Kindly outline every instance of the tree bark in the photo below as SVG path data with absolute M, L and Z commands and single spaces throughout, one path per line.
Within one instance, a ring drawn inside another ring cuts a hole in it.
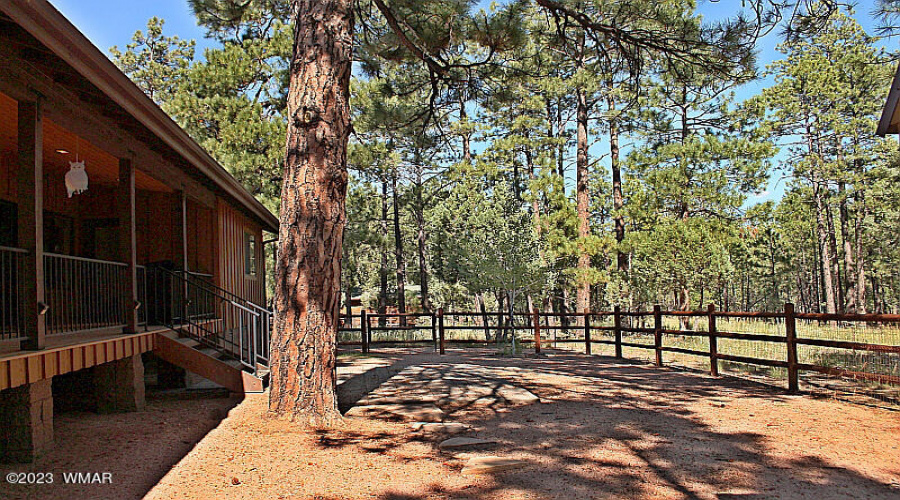
M 378 303 L 378 313 L 382 315 L 386 314 L 388 301 L 388 279 L 389 275 L 388 262 L 388 247 L 387 240 L 382 240 L 379 274 L 380 284 Z M 388 185 L 387 181 L 382 181 L 381 206 L 381 219 L 380 223 L 381 231 L 381 235 L 386 238 L 388 231 L 388 218 L 389 214 L 388 195 Z M 385 316 L 380 316 L 378 322 L 380 327 L 385 327 Z
M 352 2 L 348 0 L 295 0 L 292 5 L 294 28 L 293 54 L 290 65 L 290 83 L 287 101 L 288 125 L 280 217 L 279 246 L 275 284 L 276 325 L 271 341 L 271 378 L 269 411 L 314 426 L 330 426 L 341 420 L 336 398 L 335 353 L 339 315 L 340 279 L 347 182 L 347 146 L 350 130 L 349 88 L 352 60 L 353 30 Z
M 864 195 L 861 191 L 857 193 L 856 205 L 859 205 L 856 210 L 855 225 L 855 234 L 856 274 L 856 287 L 855 285 L 857 310 L 859 314 L 867 314 L 866 285 L 866 257 L 863 237 L 865 220 L 868 214 L 868 207 Z
M 844 303 L 846 312 L 856 313 L 858 309 L 856 301 L 858 296 L 855 289 L 858 282 L 856 278 L 857 273 L 854 256 L 853 242 L 850 236 L 849 225 L 849 216 L 847 204 L 845 186 L 843 182 L 838 182 L 838 190 L 840 198 L 839 209 L 840 228 L 845 271 L 844 277 L 846 293 L 844 295 L 845 299 Z
M 830 191 L 825 189 L 825 219 L 827 231 L 827 243 L 832 259 L 833 272 L 835 291 L 834 289 L 836 310 L 839 313 L 843 313 L 845 304 L 844 297 L 844 282 L 838 254 L 838 250 L 832 205 L 830 201 Z
M 624 208 L 624 200 L 622 188 L 619 143 L 619 133 L 618 124 L 615 118 L 610 118 L 609 123 L 610 149 L 610 156 L 612 176 L 613 202 L 614 213 L 615 235 L 617 246 L 617 270 L 623 273 L 627 273 L 628 269 L 628 256 L 622 249 L 623 244 L 625 237 L 625 226 L 623 210 Z M 613 97 L 607 99 L 610 113 L 615 112 L 616 108 L 616 104 Z
M 393 212 L 393 227 L 395 247 L 396 268 L 397 290 L 397 303 L 398 313 L 402 314 L 406 314 L 405 288 L 406 280 L 406 268 L 404 251 L 399 216 L 399 200 L 397 174 L 393 173 L 391 178 L 392 184 Z M 401 316 L 400 320 L 401 326 L 406 324 L 405 318 Z
M 827 230 L 826 211 L 824 189 L 825 189 L 818 177 L 818 174 L 814 173 L 813 186 L 815 204 L 817 240 L 820 249 L 822 276 L 822 286 L 825 295 L 826 313 L 834 314 L 837 310 L 834 284 L 834 270 L 833 265 L 835 260 L 831 251 Z
M 421 302 L 423 311 L 429 312 L 433 309 L 430 302 L 429 287 L 429 277 L 426 254 L 427 252 L 427 234 L 425 225 L 424 204 L 422 193 L 423 186 L 420 179 L 415 189 L 416 199 L 416 210 L 415 215 L 417 227 L 417 238 L 420 290 Z
M 588 161 L 588 105 L 584 89 L 576 89 L 577 106 L 576 110 L 577 130 L 576 208 L 578 223 L 578 235 L 581 242 L 577 263 L 578 273 L 576 296 L 576 312 L 590 309 L 590 283 L 589 274 L 591 266 L 591 255 L 586 247 L 590 234 L 589 180 Z
M 468 127 L 467 111 L 466 110 L 466 100 L 463 91 L 460 89 L 459 96 L 459 105 L 460 109 L 459 114 L 461 124 L 466 128 L 462 134 L 462 141 L 463 159 L 467 164 L 471 165 L 472 161 L 471 148 L 471 137 L 467 127 Z

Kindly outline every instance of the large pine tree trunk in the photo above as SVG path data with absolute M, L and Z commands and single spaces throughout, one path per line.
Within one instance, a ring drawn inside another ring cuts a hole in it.
M 459 98 L 459 108 L 460 106 L 459 115 L 461 124 L 465 128 L 461 138 L 462 140 L 462 146 L 463 160 L 470 166 L 472 162 L 471 147 L 471 134 L 468 128 L 468 122 L 466 106 L 466 100 L 463 91 L 460 89 Z
M 853 243 L 850 236 L 849 225 L 849 215 L 846 197 L 845 187 L 843 182 L 838 182 L 839 200 L 839 209 L 840 229 L 845 272 L 844 287 L 846 290 L 844 297 L 845 311 L 852 313 L 856 313 L 858 309 L 856 301 L 858 296 L 855 289 L 857 283 L 856 274 L 857 272 L 855 263 Z
M 379 275 L 380 284 L 378 302 L 378 313 L 382 315 L 386 314 L 388 301 L 389 270 L 388 265 L 388 246 L 387 241 L 385 238 L 381 247 Z M 381 235 L 386 238 L 388 233 L 388 218 L 389 214 L 388 195 L 388 183 L 382 180 L 381 205 L 381 219 L 380 223 Z M 383 328 L 386 324 L 384 315 L 378 318 L 378 325 Z
M 855 286 L 857 310 L 858 314 L 866 314 L 868 310 L 866 296 L 866 259 L 863 236 L 865 219 L 868 214 L 868 209 L 865 198 L 862 192 L 857 193 L 857 206 L 855 221 L 855 243 L 856 265 L 856 286 Z
M 402 235 L 400 224 L 398 183 L 396 172 L 392 177 L 393 217 L 393 227 L 395 248 L 396 268 L 397 290 L 397 307 L 400 314 L 406 314 L 405 288 L 406 280 L 406 269 L 405 258 Z M 405 326 L 406 322 L 406 318 L 401 316 L 400 320 L 400 324 Z
M 826 313 L 836 313 L 837 307 L 835 289 L 834 266 L 835 258 L 829 241 L 825 195 L 823 192 L 825 188 L 819 179 L 817 174 L 814 174 L 813 187 L 815 203 L 816 223 L 817 240 L 819 244 L 821 260 L 822 278 L 822 287 L 824 292 L 826 308 Z
M 576 92 L 577 103 L 576 110 L 577 132 L 576 177 L 576 209 L 578 221 L 578 235 L 583 245 L 587 245 L 587 241 L 590 235 L 589 179 L 588 162 L 588 109 L 587 100 L 584 90 L 579 88 Z M 579 273 L 576 294 L 576 312 L 582 312 L 588 310 L 590 306 L 590 288 L 589 273 L 591 265 L 591 257 L 586 247 L 582 247 L 579 252 L 577 266 Z
M 844 287 L 845 281 L 842 276 L 843 275 L 839 258 L 835 224 L 834 223 L 835 218 L 832 209 L 832 204 L 830 200 L 830 191 L 826 189 L 825 194 L 825 217 L 827 232 L 827 244 L 832 257 L 833 275 L 834 279 L 836 308 L 837 312 L 843 313 L 845 309 L 844 292 Z
M 337 404 L 335 369 L 336 337 L 338 326 L 341 264 L 347 182 L 347 145 L 350 129 L 349 87 L 351 71 L 353 26 L 352 0 L 294 0 L 292 11 L 295 28 L 288 100 L 288 124 L 285 167 L 281 201 L 279 244 L 275 284 L 276 325 L 271 341 L 271 378 L 269 411 L 315 426 L 332 425 L 341 419 Z
M 415 190 L 416 198 L 416 211 L 415 215 L 417 227 L 417 243 L 420 287 L 421 303 L 423 311 L 430 312 L 432 308 L 430 301 L 429 288 L 429 277 L 427 261 L 427 235 L 424 212 L 425 208 L 422 194 L 423 186 L 420 178 Z
M 625 237 L 625 226 L 623 210 L 624 206 L 624 198 L 622 188 L 621 171 L 619 153 L 619 135 L 618 124 L 614 116 L 609 122 L 610 152 L 610 157 L 612 176 L 613 201 L 614 213 L 615 237 L 617 244 L 617 270 L 623 273 L 628 272 L 628 256 L 622 249 L 623 244 Z M 616 105 L 614 99 L 610 97 L 608 100 L 608 106 L 610 113 L 614 113 L 616 109 Z

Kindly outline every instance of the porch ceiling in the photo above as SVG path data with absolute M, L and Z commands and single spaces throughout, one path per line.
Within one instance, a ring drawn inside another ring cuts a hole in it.
M 43 153 L 45 173 L 52 178 L 59 178 L 61 183 L 69 167 L 69 161 L 84 160 L 90 183 L 98 185 L 116 185 L 118 181 L 118 159 L 92 143 L 47 119 L 44 119 L 44 144 Z M 5 172 L 12 174 L 15 170 L 12 165 L 6 166 L 7 162 L 14 163 L 17 153 L 16 137 L 17 133 L 17 102 L 0 92 L 0 149 Z M 136 187 L 141 190 L 160 192 L 173 192 L 172 188 L 142 172 L 138 166 L 136 178 Z M 65 150 L 67 154 L 61 153 L 57 150 Z

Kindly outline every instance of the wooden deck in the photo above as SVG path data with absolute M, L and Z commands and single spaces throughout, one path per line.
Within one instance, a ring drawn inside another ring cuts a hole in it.
M 0 353 L 0 391 L 14 387 L 128 357 L 153 350 L 155 346 L 157 334 L 169 331 L 167 327 L 150 327 L 148 331 L 132 334 L 114 334 L 100 332 L 73 335 L 47 336 L 49 347 L 38 351 L 20 351 Z

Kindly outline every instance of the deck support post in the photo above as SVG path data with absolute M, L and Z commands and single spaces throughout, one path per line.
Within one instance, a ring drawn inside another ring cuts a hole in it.
M 47 378 L 5 390 L 0 391 L 0 421 L 4 422 L 0 430 L 0 462 L 31 462 L 49 450 L 53 444 L 53 403 L 51 379 Z
M 144 367 L 140 353 L 135 355 L 99 365 L 93 369 L 97 401 L 97 408 L 99 413 L 110 413 L 136 411 L 142 411 L 145 405 Z
M 135 220 L 135 170 L 130 159 L 119 159 L 119 178 L 117 202 L 118 202 L 120 247 L 126 267 L 122 283 L 124 316 L 124 333 L 136 333 L 138 329 L 138 309 L 142 306 L 138 300 L 136 235 Z
M 18 246 L 26 251 L 19 263 L 18 270 L 19 297 L 22 315 L 20 336 L 22 337 L 21 348 L 25 350 L 38 350 L 46 348 L 46 314 L 48 307 L 45 301 L 44 277 L 43 204 L 43 139 L 42 110 L 39 102 L 19 101 L 18 106 L 18 154 L 19 158 L 18 173 Z
M 177 262 L 180 266 L 183 273 L 184 282 L 180 284 L 179 289 L 181 296 L 181 300 L 176 310 L 181 314 L 181 324 L 187 324 L 188 308 L 188 299 L 187 277 L 189 260 L 188 259 L 187 200 L 185 189 L 180 189 L 177 194 L 175 200 L 178 222 L 177 233 L 178 246 L 177 250 L 180 254 L 177 258 Z

